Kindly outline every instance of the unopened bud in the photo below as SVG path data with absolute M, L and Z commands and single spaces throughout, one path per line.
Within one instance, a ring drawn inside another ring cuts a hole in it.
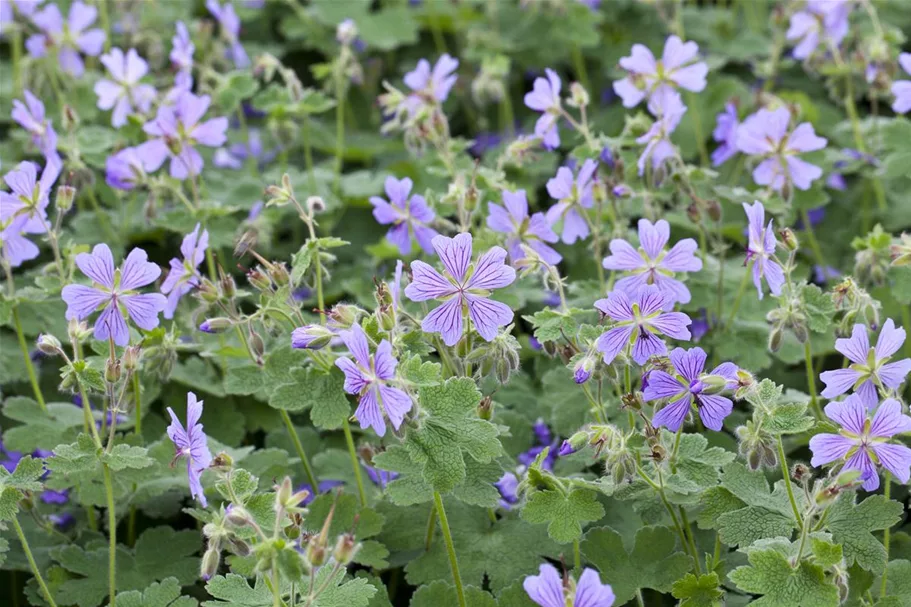
M 796 482 L 801 482 L 807 478 L 810 473 L 810 469 L 806 465 L 801 463 L 797 463 L 792 467 L 791 472 L 791 476 Z
M 342 565 L 346 565 L 350 563 L 360 548 L 360 544 L 357 543 L 353 535 L 348 532 L 339 536 L 332 555 L 335 560 Z
M 354 42 L 358 34 L 358 30 L 354 21 L 351 18 L 343 20 L 337 27 L 336 32 L 336 39 L 341 45 L 350 46 Z
M 783 337 L 783 333 L 780 327 L 774 327 L 769 336 L 768 347 L 771 352 L 777 352 L 780 348 Z
M 232 537 L 228 541 L 231 551 L 236 555 L 240 557 L 245 557 L 251 554 L 252 550 L 249 544 L 237 538 Z
M 785 228 L 779 232 L 783 243 L 788 251 L 796 251 L 800 249 L 799 241 L 795 233 L 789 228 Z
M 587 445 L 590 440 L 590 436 L 588 432 L 580 431 L 571 436 L 570 438 L 563 441 L 558 451 L 558 456 L 564 456 L 569 455 L 578 451 Z
M 279 286 L 284 286 L 290 283 L 290 275 L 284 263 L 274 263 L 269 270 L 269 274 L 274 283 Z
M 699 223 L 701 217 L 701 213 L 699 208 L 694 202 L 687 206 L 686 212 L 688 217 L 693 223 Z
M 57 209 L 60 214 L 65 214 L 72 208 L 76 193 L 76 190 L 73 186 L 63 185 L 57 188 L 57 192 L 55 200 Z
M 119 359 L 109 359 L 106 360 L 105 369 L 105 380 L 109 383 L 115 383 L 121 378 L 121 363 Z
M 326 547 L 323 540 L 321 539 L 322 535 L 318 534 L 311 537 L 306 549 L 306 557 L 310 564 L 315 567 L 319 567 L 325 564 L 328 556 Z
M 615 162 L 613 154 L 609 146 L 604 146 L 599 154 L 599 158 L 601 162 L 605 164 L 608 168 L 612 170 L 615 166 Z
M 205 552 L 201 562 L 200 577 L 205 580 L 208 580 L 216 574 L 220 563 L 220 553 L 213 548 L 209 548 Z
M 234 297 L 236 293 L 236 284 L 232 276 L 228 275 L 224 275 L 221 279 L 219 283 L 222 293 L 226 298 L 230 299 Z
M 294 329 L 291 336 L 291 347 L 297 349 L 301 349 L 318 350 L 328 345 L 335 335 L 332 331 L 321 325 L 312 324 Z
M 137 368 L 141 357 L 141 348 L 137 346 L 130 346 L 125 349 L 122 359 L 124 369 L 132 371 Z
M 246 276 L 249 283 L 255 288 L 260 291 L 266 291 L 271 289 L 272 285 L 271 279 L 264 273 L 257 269 L 255 269 L 248 272 Z
M 37 340 L 37 346 L 38 350 L 47 355 L 52 356 L 58 355 L 62 348 L 60 341 L 54 336 L 50 334 L 40 334 Z
M 347 304 L 338 304 L 331 309 L 328 315 L 328 321 L 331 326 L 340 329 L 350 329 L 357 321 L 358 314 L 360 310 L 355 306 Z
M 630 196 L 632 192 L 629 187 L 623 184 L 620 184 L 613 187 L 612 192 L 615 198 L 626 198 Z
M 233 459 L 228 454 L 224 452 L 219 452 L 213 459 L 210 465 L 211 468 L 223 470 L 230 470 L 233 466 Z
M 722 210 L 721 206 L 717 200 L 712 199 L 707 201 L 707 205 L 706 210 L 708 215 L 712 221 L 717 222 L 721 221 L 722 217 Z
M 248 525 L 252 519 L 249 513 L 243 508 L 239 506 L 233 505 L 227 510 L 225 520 L 230 524 L 239 527 Z
M 264 342 L 261 336 L 251 327 L 249 333 L 248 341 L 250 349 L 256 356 L 261 358 L 264 354 L 265 348 Z
M 75 109 L 70 104 L 65 104 L 62 110 L 62 124 L 65 131 L 71 131 L 79 126 L 80 120 L 79 116 Z
M 284 510 L 287 506 L 293 492 L 293 486 L 290 477 L 286 476 L 279 485 L 274 486 L 276 494 L 275 496 L 276 510 Z
M 578 82 L 573 82 L 570 86 L 570 98 L 568 103 L 572 106 L 582 108 L 588 106 L 590 102 L 590 98 L 588 92 L 582 84 Z
M 214 334 L 221 333 L 230 329 L 233 323 L 230 319 L 222 317 L 215 317 L 217 318 L 208 319 L 199 325 L 199 330 L 207 333 Z
M 595 359 L 589 356 L 585 356 L 576 363 L 573 374 L 575 383 L 582 384 L 589 380 L 596 363 Z
M 306 208 L 310 214 L 317 214 L 323 212 L 326 208 L 326 204 L 323 198 L 319 196 L 309 196 L 306 201 Z
M 488 395 L 482 398 L 477 408 L 478 417 L 485 420 L 490 420 L 492 417 L 492 398 Z

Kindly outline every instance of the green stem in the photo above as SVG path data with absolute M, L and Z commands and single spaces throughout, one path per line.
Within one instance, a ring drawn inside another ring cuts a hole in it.
M 116 528 L 117 524 L 111 472 L 107 465 L 103 463 L 103 477 L 105 489 L 108 512 L 109 556 L 109 607 L 115 607 L 116 601 L 116 552 L 117 548 L 116 537 Z
M 692 552 L 695 564 L 697 576 L 702 574 L 700 562 L 698 555 L 698 551 L 692 529 L 685 510 L 682 505 L 678 507 L 681 517 L 682 528 L 683 528 L 688 539 L 690 550 Z
M 886 596 L 887 586 L 887 576 L 889 559 L 890 545 L 890 533 L 891 527 L 887 527 L 884 531 L 883 544 L 885 551 L 885 565 L 882 576 L 880 591 L 880 600 Z M 892 477 L 890 472 L 886 472 L 885 477 L 884 496 L 887 501 L 890 500 L 891 485 Z
M 310 131 L 310 120 L 309 115 L 305 114 L 302 123 L 302 135 L 304 147 L 305 166 L 308 174 L 308 182 L 310 190 L 310 194 L 316 194 L 316 182 L 314 172 L 314 168 L 312 152 L 312 145 Z
M 789 470 L 781 436 L 779 435 L 777 439 L 777 447 L 780 465 L 789 499 L 795 519 L 799 527 L 803 528 L 803 521 L 794 494 L 790 478 Z
M 425 551 L 429 551 L 431 548 L 435 529 L 436 519 L 436 510 L 435 506 L 431 508 L 429 515 L 425 540 Z
M 337 194 L 341 193 L 340 183 L 343 164 L 344 146 L 345 126 L 344 117 L 345 95 L 345 84 L 342 75 L 338 74 L 336 78 L 336 131 L 335 188 Z
M 692 122 L 697 143 L 701 164 L 704 166 L 709 166 L 709 157 L 706 144 L 699 105 L 696 101 L 696 97 L 694 93 L 687 93 L 688 104 L 691 109 Z
M 135 411 L 134 432 L 141 440 L 142 432 L 141 398 L 141 388 L 138 371 L 133 371 L 132 378 L 134 397 L 134 407 Z
M 434 491 L 434 500 L 449 558 L 452 574 L 456 589 L 459 607 L 467 607 L 457 556 L 455 550 L 447 516 L 445 510 L 442 498 L 438 491 Z
M 314 494 L 318 494 L 319 490 L 317 480 L 314 474 L 307 456 L 300 441 L 300 439 L 288 413 L 286 410 L 281 410 L 280 413 L 296 451 L 304 469 L 307 480 L 311 487 Z
M 818 420 L 823 418 L 818 400 L 815 376 L 816 376 L 812 361 L 813 357 L 811 344 L 809 335 L 804 345 L 805 362 L 808 385 L 810 391 L 811 407 Z
M 11 41 L 11 52 L 13 67 L 14 91 L 17 97 L 23 89 L 21 64 L 22 50 L 22 33 L 18 25 L 14 24 L 12 26 L 13 31 Z
M 13 516 L 11 520 L 13 526 L 19 539 L 31 569 L 50 607 L 57 607 L 54 599 L 38 567 L 28 542 L 16 516 Z
M 747 266 L 746 271 L 740 285 L 732 308 L 727 321 L 724 326 L 724 330 L 726 330 L 732 325 L 746 290 L 750 277 L 751 264 Z
M 581 570 L 581 559 L 580 542 L 577 537 L 573 542 L 573 546 L 574 570 Z
M 23 331 L 18 311 L 18 307 L 15 304 L 12 308 L 12 315 L 17 336 L 31 386 L 39 406 L 43 413 L 47 413 L 47 408 L 29 352 L 28 346 Z
M 911 327 L 911 306 L 902 306 L 902 316 L 903 328 L 907 330 Z M 906 340 L 904 346 L 905 351 L 908 356 L 911 357 L 911 340 Z
M 573 44 L 571 51 L 574 70 L 580 82 L 586 90 L 590 92 L 590 85 L 585 65 L 584 58 L 578 45 L 579 44 Z
M 358 458 L 353 437 L 347 417 L 343 424 L 343 429 L 349 454 L 351 461 L 359 496 L 360 503 L 362 507 L 367 506 L 367 499 Z
M 824 258 L 819 244 L 809 218 L 808 211 L 804 209 L 801 212 L 801 218 L 810 246 L 817 264 L 825 268 Z
M 107 0 L 98 0 L 97 4 L 98 4 L 101 23 L 105 33 L 104 48 L 106 52 L 110 50 L 111 46 L 111 29 L 107 6 Z

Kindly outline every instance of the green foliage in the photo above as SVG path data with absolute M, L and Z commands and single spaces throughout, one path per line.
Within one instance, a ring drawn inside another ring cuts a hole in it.
M 729 573 L 729 578 L 742 591 L 763 596 L 752 604 L 764 607 L 792 607 L 797 604 L 806 607 L 830 607 L 839 603 L 838 591 L 835 586 L 827 582 L 823 567 L 803 559 L 795 565 L 790 560 L 793 555 L 790 543 L 775 540 L 759 542 L 747 550 L 749 565 L 738 567 Z
M 42 460 L 34 459 L 30 456 L 25 456 L 18 463 L 11 474 L 5 467 L 0 466 L 0 522 L 13 520 L 19 509 L 18 502 L 25 496 L 26 492 L 40 491 L 42 487 L 40 479 L 44 471 L 44 466 Z
M 116 598 L 117 604 L 126 607 L 195 607 L 199 604 L 196 599 L 186 596 L 181 596 L 180 582 L 176 578 L 170 577 L 158 583 L 154 583 L 142 591 L 137 590 L 118 593 Z
M 855 562 L 864 569 L 879 573 L 883 570 L 887 557 L 885 547 L 872 533 L 892 526 L 897 523 L 903 511 L 902 505 L 881 495 L 872 495 L 856 505 L 854 494 L 844 493 L 830 507 L 825 526 L 832 534 L 835 541 L 843 547 L 845 560 L 850 564 Z
M 697 576 L 693 574 L 687 574 L 672 585 L 672 595 L 680 601 L 680 607 L 717 607 L 722 604 L 721 599 L 725 594 L 719 586 L 720 582 L 717 574 L 713 572 L 703 575 Z
M 547 530 L 550 537 L 560 543 L 568 543 L 579 539 L 582 535 L 582 527 L 584 523 L 600 520 L 604 515 L 604 509 L 597 500 L 595 492 L 576 488 L 567 493 L 557 490 L 535 491 L 530 494 L 521 512 L 522 519 L 533 524 L 547 523 Z

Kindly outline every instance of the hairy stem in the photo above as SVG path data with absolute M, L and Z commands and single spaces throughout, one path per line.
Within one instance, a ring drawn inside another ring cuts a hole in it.
M 26 537 L 20 525 L 16 516 L 13 516 L 11 520 L 13 526 L 19 539 L 33 574 L 50 607 L 57 607 L 54 599 L 38 567 Z
M 358 490 L 359 500 L 362 507 L 367 506 L 367 499 L 358 458 L 353 437 L 347 417 L 343 423 L 343 429 L 350 458 Z
M 29 352 L 29 348 L 24 335 L 18 310 L 18 306 L 12 306 L 12 316 L 17 337 L 32 389 L 39 406 L 44 413 L 48 413 L 46 405 Z
M 789 499 L 795 519 L 799 527 L 803 528 L 803 522 L 791 484 L 789 470 L 781 436 L 779 435 L 777 439 L 777 447 L 780 465 Z
M 880 590 L 880 599 L 886 596 L 887 586 L 887 578 L 890 547 L 890 535 L 891 527 L 887 527 L 884 531 L 883 544 L 885 551 L 885 567 L 882 574 Z M 884 497 L 889 500 L 891 491 L 892 477 L 890 472 L 886 472 L 885 476 Z
M 108 513 L 109 555 L 109 607 L 115 607 L 116 601 L 116 552 L 117 548 L 116 537 L 116 530 L 117 524 L 111 472 L 107 465 L 103 463 L 103 477 L 105 489 Z
M 812 348 L 809 336 L 804 345 L 805 361 L 807 378 L 811 401 L 811 407 L 815 416 L 819 419 L 823 419 L 823 415 L 818 401 L 816 381 L 816 374 L 813 365 L 813 361 Z
M 303 448 L 296 430 L 291 420 L 290 416 L 286 410 L 281 410 L 280 413 L 282 418 L 305 472 L 308 481 L 314 494 L 318 494 L 319 490 L 317 480 L 312 469 L 308 458 Z
M 467 607 L 457 556 L 455 550 L 447 516 L 445 510 L 442 497 L 438 491 L 434 491 L 434 500 L 449 558 L 453 579 L 456 589 L 459 607 Z

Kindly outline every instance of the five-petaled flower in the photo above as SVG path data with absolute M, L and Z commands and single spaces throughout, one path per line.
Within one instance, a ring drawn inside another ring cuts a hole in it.
M 764 295 L 761 282 L 763 275 L 766 279 L 772 295 L 777 296 L 781 294 L 781 287 L 785 281 L 784 271 L 775 256 L 775 252 L 777 243 L 773 226 L 774 219 L 770 219 L 766 227 L 765 222 L 765 210 L 761 202 L 757 201 L 752 205 L 743 202 L 743 207 L 748 219 L 748 242 L 746 254 L 746 262 L 753 264 L 752 269 L 753 281 L 758 293 L 758 298 L 762 299 Z
M 687 327 L 692 322 L 689 316 L 680 312 L 665 312 L 667 294 L 654 285 L 646 285 L 641 287 L 632 300 L 621 290 L 616 290 L 610 293 L 607 298 L 596 301 L 594 306 L 618 324 L 601 335 L 597 342 L 597 348 L 603 355 L 604 362 L 609 365 L 624 348 L 631 347 L 631 356 L 636 363 L 642 365 L 652 356 L 664 355 L 668 352 L 665 342 L 658 335 L 666 335 L 675 339 L 688 341 L 692 337 Z
M 200 479 L 201 474 L 211 464 L 212 456 L 207 444 L 207 438 L 203 430 L 203 425 L 199 423 L 203 410 L 204 401 L 197 401 L 196 395 L 192 392 L 187 392 L 187 422 L 185 428 L 181 423 L 171 407 L 166 408 L 173 422 L 167 427 L 167 433 L 177 449 L 175 460 L 182 456 L 186 456 L 188 478 L 191 496 L 197 499 L 204 508 L 208 505 Z
M 221 36 L 225 41 L 228 47 L 225 53 L 233 62 L 236 68 L 241 69 L 248 67 L 250 63 L 249 57 L 239 40 L 241 22 L 231 3 L 227 1 L 222 7 L 217 0 L 207 0 L 205 6 L 210 13 L 219 23 Z
M 379 436 L 384 436 L 386 429 L 384 414 L 390 421 L 395 430 L 399 429 L 406 415 L 412 408 L 413 402 L 410 396 L 400 389 L 389 385 L 395 378 L 395 372 L 398 362 L 393 355 L 391 343 L 384 339 L 378 344 L 374 355 L 370 354 L 367 336 L 359 324 L 353 324 L 350 330 L 340 332 L 339 336 L 354 358 L 340 357 L 336 359 L 335 364 L 345 375 L 344 390 L 350 394 L 359 395 L 359 405 L 354 415 L 363 428 L 372 427 Z
M 716 126 L 713 132 L 713 139 L 720 144 L 711 155 L 712 165 L 717 167 L 723 164 L 737 154 L 736 138 L 739 121 L 737 107 L 734 103 L 729 102 L 725 106 L 724 110 L 716 116 Z
M 79 52 L 92 57 L 101 53 L 105 39 L 105 32 L 99 28 L 87 29 L 96 19 L 97 9 L 78 0 L 70 5 L 67 21 L 65 23 L 59 8 L 52 2 L 33 15 L 32 20 L 42 33 L 31 35 L 26 42 L 26 47 L 31 56 L 37 58 L 44 57 L 47 53 L 48 48 L 56 48 L 60 67 L 65 73 L 78 78 L 84 73 L 84 64 Z
M 578 239 L 585 239 L 590 233 L 590 229 L 581 209 L 587 209 L 593 207 L 593 177 L 598 165 L 595 160 L 587 159 L 579 170 L 575 180 L 571 170 L 566 167 L 560 167 L 555 177 L 548 180 L 546 185 L 549 195 L 559 201 L 547 210 L 546 217 L 548 223 L 553 226 L 562 220 L 562 241 L 567 244 L 572 244 Z
M 420 59 L 415 69 L 407 73 L 404 78 L 404 82 L 413 92 L 406 101 L 406 105 L 411 115 L 415 115 L 421 107 L 442 104 L 447 98 L 457 79 L 455 72 L 459 65 L 459 61 L 444 52 L 432 69 L 429 62 L 425 59 Z
M 71 283 L 62 289 L 62 298 L 67 304 L 66 319 L 84 320 L 99 308 L 104 307 L 94 326 L 94 337 L 101 341 L 110 339 L 118 346 L 128 346 L 130 337 L 125 315 L 129 316 L 137 326 L 145 330 L 152 330 L 159 325 L 158 313 L 164 309 L 167 303 L 165 296 L 158 293 L 138 294 L 136 290 L 155 281 L 161 273 L 159 265 L 148 261 L 147 253 L 139 248 L 133 248 L 120 269 L 115 269 L 112 252 L 106 244 L 95 245 L 92 253 L 79 253 L 74 260 L 78 268 L 94 282 L 93 287 Z
M 702 261 L 694 254 L 697 249 L 697 242 L 691 238 L 684 239 L 676 243 L 669 251 L 664 251 L 670 236 L 670 228 L 667 220 L 660 220 L 653 224 L 648 220 L 643 218 L 638 221 L 638 233 L 640 246 L 638 250 L 625 240 L 619 239 L 611 240 L 610 247 L 611 255 L 603 259 L 603 267 L 609 270 L 624 271 L 630 274 L 619 279 L 616 283 L 616 288 L 625 291 L 628 295 L 635 294 L 642 285 L 653 284 L 668 296 L 668 304 L 680 303 L 685 304 L 690 301 L 691 295 L 685 284 L 674 277 L 676 272 L 695 272 L 702 269 Z
M 412 233 L 424 252 L 432 253 L 432 239 L 439 234 L 428 225 L 436 218 L 433 210 L 428 206 L 424 197 L 418 194 L 409 195 L 414 184 L 408 177 L 398 180 L 389 175 L 385 182 L 385 190 L 389 200 L 374 196 L 369 199 L 373 207 L 373 215 L 380 224 L 392 225 L 386 235 L 389 241 L 396 245 L 403 256 L 411 253 Z
M 781 191 L 788 183 L 799 189 L 804 190 L 810 189 L 811 183 L 822 176 L 822 169 L 799 158 L 796 154 L 824 149 L 828 140 L 817 136 L 811 123 L 802 123 L 792 130 L 789 130 L 791 115 L 787 107 L 780 107 L 774 110 L 762 109 L 745 119 L 737 130 L 736 144 L 739 150 L 743 153 L 761 158 L 761 162 L 757 165 L 752 174 L 754 181 L 760 185 L 766 185 L 777 191 Z
M 644 175 L 649 159 L 653 170 L 657 170 L 667 161 L 676 156 L 676 150 L 670 138 L 687 110 L 678 92 L 668 89 L 663 89 L 653 95 L 648 105 L 650 109 L 657 118 L 646 133 L 636 139 L 637 143 L 646 145 L 637 162 L 638 175 Z
M 621 97 L 624 107 L 631 108 L 636 106 L 644 99 L 664 89 L 675 90 L 679 87 L 696 93 L 705 89 L 708 66 L 703 62 L 697 61 L 698 45 L 691 41 L 684 43 L 677 35 L 671 35 L 666 41 L 661 60 L 657 60 L 650 49 L 641 44 L 633 44 L 631 55 L 620 59 L 620 66 L 629 73 L 626 77 L 613 83 L 613 89 Z
M 184 237 L 180 249 L 183 259 L 174 257 L 170 261 L 170 271 L 161 286 L 161 292 L 167 295 L 167 303 L 163 311 L 165 319 L 172 319 L 180 298 L 199 285 L 200 277 L 198 267 L 203 260 L 208 246 L 209 235 L 207 230 L 203 230 L 200 235 L 200 226 L 198 222 L 193 231 Z
M 24 235 L 45 233 L 48 227 L 46 209 L 49 203 L 49 191 L 59 175 L 61 168 L 58 156 L 50 156 L 39 180 L 36 165 L 30 162 L 23 162 L 3 177 L 11 192 L 0 192 L 0 248 L 3 258 L 13 267 L 17 267 L 25 261 L 36 258 L 40 252 L 37 246 Z
M 555 265 L 562 261 L 562 256 L 546 243 L 557 243 L 559 239 L 542 212 L 538 212 L 529 216 L 528 204 L 525 190 L 512 191 L 502 190 L 503 206 L 488 201 L 488 210 L 487 225 L 491 230 L 508 235 L 506 243 L 510 258 L 513 264 L 527 256 L 521 245 L 526 245 L 537 253 L 546 264 Z
M 897 434 L 911 432 L 911 417 L 903 414 L 901 404 L 895 399 L 886 399 L 873 413 L 872 418 L 868 418 L 868 409 L 858 395 L 852 395 L 843 401 L 830 402 L 825 408 L 825 416 L 842 426 L 838 434 L 820 433 L 811 438 L 809 445 L 813 455 L 810 465 L 819 466 L 839 460 L 844 460 L 843 470 L 859 470 L 864 489 L 871 492 L 879 487 L 880 481 L 877 466 L 881 466 L 894 475 L 897 480 L 904 484 L 908 483 L 911 464 L 911 447 L 889 441 Z
M 558 148 L 560 144 L 558 125 L 562 112 L 560 92 L 561 88 L 561 79 L 552 69 L 545 69 L 546 78 L 540 77 L 536 78 L 533 84 L 533 90 L 525 95 L 524 102 L 528 108 L 542 113 L 535 125 L 535 136 L 541 139 L 545 147 L 552 150 Z
M 690 349 L 676 348 L 670 354 L 670 359 L 676 373 L 672 375 L 660 369 L 653 369 L 648 376 L 648 384 L 643 393 L 644 400 L 651 401 L 662 399 L 669 399 L 669 403 L 654 415 L 652 423 L 655 427 L 663 426 L 674 432 L 680 428 L 690 410 L 691 404 L 695 406 L 704 425 L 712 430 L 721 431 L 723 420 L 732 412 L 733 402 L 719 392 L 732 389 L 737 385 L 737 366 L 729 362 L 723 363 L 707 374 L 704 372 L 707 355 L 700 347 Z
M 855 324 L 850 338 L 841 338 L 836 340 L 835 349 L 849 359 L 852 364 L 846 368 L 823 372 L 819 377 L 827 386 L 821 393 L 824 398 L 834 398 L 852 389 L 859 395 L 860 401 L 869 408 L 874 407 L 879 400 L 876 390 L 897 390 L 911 370 L 911 357 L 890 362 L 892 356 L 900 349 L 906 338 L 905 328 L 896 328 L 893 319 L 887 319 L 882 328 L 875 346 L 871 348 L 865 325 Z
M 570 577 L 565 583 L 556 568 L 549 564 L 542 564 L 539 568 L 539 575 L 526 577 L 523 583 L 523 588 L 533 602 L 542 607 L 612 607 L 615 600 L 614 592 L 609 584 L 602 584 L 596 570 L 589 568 L 585 568 L 577 582 Z
M 793 56 L 798 59 L 807 59 L 812 55 L 819 45 L 821 40 L 836 47 L 840 44 L 849 31 L 849 15 L 852 3 L 848 0 L 808 0 L 804 9 L 796 12 L 792 15 L 786 35 L 787 40 L 798 43 L 793 52 Z M 826 51 L 830 50 L 827 46 Z
M 25 89 L 24 93 L 25 103 L 17 99 L 13 100 L 13 109 L 10 116 L 32 136 L 32 143 L 48 158 L 57 156 L 57 135 L 53 127 L 52 121 L 46 117 L 45 107 L 43 103 L 29 91 Z
M 112 126 L 118 128 L 126 124 L 128 114 L 136 110 L 142 113 L 148 112 L 156 96 L 156 90 L 152 85 L 139 83 L 148 72 L 148 63 L 141 58 L 136 50 L 131 48 L 126 54 L 119 48 L 114 48 L 109 53 L 101 55 L 101 61 L 107 69 L 112 79 L 101 79 L 95 83 L 94 91 L 98 97 L 98 108 L 104 110 L 113 109 L 111 122 Z
M 510 323 L 514 315 L 512 309 L 505 304 L 488 299 L 492 290 L 506 287 L 515 280 L 516 271 L 505 263 L 507 252 L 500 247 L 493 247 L 472 264 L 472 236 L 468 233 L 461 233 L 453 238 L 438 236 L 433 239 L 432 244 L 448 275 L 444 276 L 427 263 L 417 260 L 412 262 L 413 281 L 405 288 L 405 294 L 413 301 L 441 300 L 445 302 L 430 312 L 422 322 L 422 330 L 429 333 L 440 333 L 446 346 L 454 346 L 463 335 L 463 318 L 465 311 L 480 336 L 487 341 L 493 340 L 499 328 Z

